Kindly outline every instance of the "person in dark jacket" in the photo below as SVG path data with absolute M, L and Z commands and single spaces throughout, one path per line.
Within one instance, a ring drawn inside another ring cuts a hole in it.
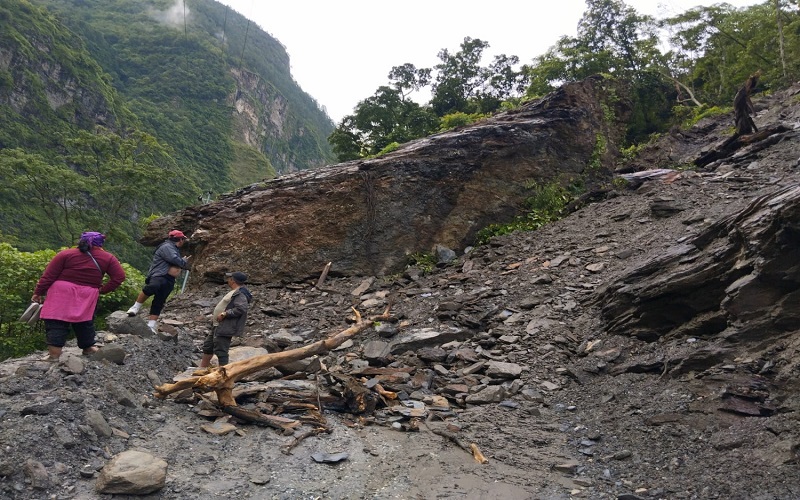
M 229 360 L 228 354 L 232 338 L 243 334 L 249 307 L 253 297 L 249 290 L 244 285 L 248 279 L 247 275 L 241 272 L 234 272 L 225 274 L 227 283 L 231 290 L 222 298 L 215 308 L 212 315 L 212 329 L 205 339 L 203 346 L 203 356 L 199 365 L 201 368 L 210 366 L 212 358 L 216 354 L 220 366 L 226 365 Z
M 189 269 L 189 257 L 181 258 L 180 249 L 188 239 L 181 230 L 169 231 L 168 238 L 155 250 L 152 262 L 147 273 L 144 286 L 138 296 L 135 303 L 127 312 L 128 316 L 135 316 L 140 310 L 143 304 L 150 296 L 154 296 L 150 309 L 147 323 L 151 330 L 156 331 L 157 327 L 157 321 L 169 296 L 175 286 L 175 276 L 169 273 L 171 268 Z
M 81 236 L 77 247 L 61 251 L 50 261 L 36 286 L 31 301 L 40 303 L 44 302 L 40 315 L 44 321 L 48 348 L 48 360 L 58 360 L 71 328 L 75 332 L 78 345 L 85 355 L 96 352 L 95 339 L 94 315 L 99 295 L 110 293 L 119 287 L 126 278 L 126 274 L 117 258 L 102 248 L 106 237 L 98 232 L 84 232 Z M 106 273 L 110 279 L 103 283 Z

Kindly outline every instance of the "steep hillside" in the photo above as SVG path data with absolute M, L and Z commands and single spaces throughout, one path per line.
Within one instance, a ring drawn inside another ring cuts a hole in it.
M 234 494 L 243 498 L 349 498 L 720 499 L 788 499 L 800 496 L 800 458 L 797 295 L 800 284 L 797 250 L 800 239 L 799 84 L 787 91 L 756 100 L 755 122 L 764 134 L 742 137 L 738 149 L 702 169 L 685 167 L 729 141 L 732 115 L 719 116 L 653 141 L 638 160 L 639 173 L 627 174 L 608 197 L 538 231 L 501 236 L 427 272 L 415 267 L 390 277 L 360 276 L 250 286 L 256 300 L 235 357 L 298 348 L 347 328 L 352 306 L 366 315 L 380 313 L 390 303 L 393 316 L 311 363 L 268 369 L 237 385 L 237 403 L 259 415 L 278 414 L 297 428 L 281 431 L 248 423 L 216 409 L 210 392 L 204 401 L 190 391 L 155 400 L 152 391 L 196 361 L 222 286 L 211 282 L 171 300 L 162 318 L 161 335 L 148 338 L 142 318 L 116 313 L 114 332 L 104 332 L 104 354 L 93 359 L 78 356 L 76 347 L 57 365 L 31 357 L 0 363 L 0 494 L 9 498 L 105 498 L 113 457 L 129 449 L 153 455 L 154 473 L 124 490 L 166 499 L 192 499 Z M 340 410 L 347 377 L 372 396 L 376 411 L 353 415 Z M 489 460 L 479 464 L 468 451 L 473 443 Z M 323 405 L 323 424 L 311 409 Z
M 146 264 L 146 252 L 136 244 L 143 218 L 181 208 L 247 184 L 274 177 L 276 173 L 308 169 L 327 164 L 333 157 L 326 139 L 334 125 L 313 98 L 304 92 L 291 77 L 289 58 L 281 43 L 227 7 L 209 0 L 186 2 L 146 0 L 126 1 L 0 0 L 0 153 L 0 173 L 20 182 L 4 184 L 0 205 L 0 231 L 3 239 L 26 251 L 73 244 L 76 235 L 90 227 L 110 234 L 112 248 L 140 267 Z M 102 205 L 115 175 L 117 184 L 128 182 L 124 207 L 114 214 Z M 42 179 L 64 178 L 63 186 L 46 185 Z M 91 174 L 94 164 L 112 170 L 101 175 Z
M 249 146 L 263 152 L 278 173 L 327 164 L 332 155 L 326 140 L 334 125 L 311 97 L 301 90 L 291 75 L 288 54 L 280 42 L 234 11 L 212 0 L 199 0 L 190 2 L 149 0 L 109 1 L 36 0 L 36 4 L 45 6 L 65 25 L 86 40 L 88 50 L 112 77 L 112 82 L 122 95 L 131 102 L 131 108 L 159 137 L 173 145 L 184 161 L 190 162 L 202 173 L 229 166 L 236 149 Z M 248 128 L 236 126 L 236 116 L 251 115 L 257 121 Z M 232 185 L 201 185 L 218 193 Z M 246 101 L 251 105 L 247 110 L 241 107 Z M 257 80 L 259 86 L 252 85 L 251 80 Z

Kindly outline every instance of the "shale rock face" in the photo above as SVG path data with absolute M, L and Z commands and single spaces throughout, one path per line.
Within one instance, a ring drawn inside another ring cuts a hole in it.
M 152 222 L 141 242 L 156 245 L 172 228 L 179 228 L 193 237 L 187 250 L 193 255 L 193 279 L 215 280 L 233 268 L 249 273 L 253 282 L 292 281 L 318 274 L 327 262 L 332 262 L 330 275 L 388 275 L 403 268 L 410 254 L 431 252 L 437 243 L 459 251 L 474 242 L 476 232 L 491 223 L 510 221 L 524 206 L 525 199 L 531 195 L 530 183 L 567 182 L 580 178 L 596 178 L 609 172 L 598 164 L 609 165 L 615 156 L 624 128 L 620 125 L 630 111 L 620 89 L 609 90 L 610 82 L 599 77 L 566 86 L 545 98 L 465 128 L 414 141 L 380 158 L 356 161 L 290 175 L 242 189 L 211 204 L 192 207 Z
M 739 325 L 729 330 L 729 337 L 756 339 L 773 334 L 799 329 L 800 321 L 796 306 L 800 292 L 800 264 L 797 257 L 800 244 L 800 188 L 792 185 L 759 197 L 743 210 L 717 222 L 695 237 L 668 250 L 659 257 L 639 267 L 632 269 L 600 295 L 604 317 L 608 322 L 608 332 L 633 335 L 643 340 L 655 340 L 670 334 L 709 336 L 722 332 L 730 325 Z

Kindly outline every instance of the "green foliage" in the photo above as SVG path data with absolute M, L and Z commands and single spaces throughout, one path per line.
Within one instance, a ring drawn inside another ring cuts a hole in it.
M 512 233 L 518 231 L 532 231 L 561 218 L 564 209 L 571 198 L 569 191 L 558 182 L 543 184 L 534 181 L 529 183 L 527 187 L 533 191 L 533 195 L 526 200 L 527 212 L 523 215 L 516 217 L 512 222 L 504 224 L 491 224 L 477 233 L 477 244 L 485 244 L 493 237 Z
M 261 180 L 274 178 L 277 174 L 268 158 L 262 153 L 253 147 L 243 144 L 235 144 L 233 147 L 233 159 L 231 163 L 231 178 L 236 186 L 243 186 L 251 184 Z
M 36 284 L 50 260 L 55 256 L 56 252 L 52 250 L 42 250 L 34 252 L 22 252 L 7 243 L 0 243 L 0 360 L 24 355 L 45 348 L 42 321 L 33 327 L 16 321 L 28 305 Z M 96 321 L 101 322 L 109 313 L 124 308 L 135 299 L 144 282 L 143 275 L 127 263 L 121 264 L 126 272 L 126 280 L 118 289 L 111 293 L 100 296 L 96 312 Z
M 410 100 L 405 100 L 400 90 L 386 86 L 381 86 L 374 95 L 362 101 L 356 106 L 354 114 L 345 117 L 329 138 L 334 150 L 340 161 L 348 161 L 354 159 L 375 156 L 391 143 L 404 143 L 416 138 L 423 137 L 435 131 L 439 120 L 429 110 Z
M 407 267 L 416 267 L 425 273 L 429 273 L 435 269 L 437 260 L 434 254 L 418 252 L 408 256 Z
M 113 252 L 140 269 L 147 265 L 150 253 L 136 242 L 141 233 L 140 214 L 167 213 L 197 202 L 199 193 L 219 193 L 275 175 L 275 168 L 311 168 L 334 159 L 326 138 L 334 125 L 316 102 L 301 90 L 291 76 L 288 56 L 283 45 L 229 7 L 210 0 L 195 0 L 187 4 L 187 17 L 171 24 L 165 14 L 171 3 L 159 0 L 0 0 L 0 20 L 14 20 L 0 23 L 0 52 L 10 53 L 10 63 L 0 70 L 0 174 L 9 181 L 0 186 L 0 231 L 26 251 L 72 245 L 80 232 L 89 229 L 106 232 Z M 246 133 L 232 118 L 232 98 L 266 116 L 272 103 L 281 102 L 281 128 L 269 129 L 262 152 L 238 141 Z M 233 74 L 241 77 L 239 88 Z
M 359 102 L 352 115 L 345 116 L 328 139 L 339 161 L 347 161 L 375 156 L 385 147 L 393 142 L 400 144 L 443 130 L 471 123 L 500 109 L 514 106 L 528 84 L 528 73 L 526 69 L 514 69 L 520 60 L 515 56 L 497 55 L 489 66 L 480 66 L 484 49 L 490 47 L 487 42 L 466 37 L 455 54 L 443 48 L 438 55 L 440 62 L 433 68 L 419 68 L 409 63 L 393 67 L 389 75 L 390 86 L 380 86 L 373 96 Z M 428 104 L 421 106 L 407 98 L 411 92 L 418 91 L 431 85 L 432 98 Z
M 468 125 L 474 123 L 488 115 L 479 113 L 469 114 L 461 112 L 456 112 L 454 113 L 448 114 L 440 118 L 440 123 L 439 130 L 444 131 Z
M 399 148 L 400 144 L 396 142 L 392 142 L 386 146 L 374 156 L 381 156 L 396 150 Z
M 615 177 L 612 181 L 612 186 L 614 189 L 621 190 L 627 189 L 630 183 L 624 178 L 622 177 Z
M 732 113 L 732 107 L 708 106 L 704 106 L 697 107 L 676 106 L 673 111 L 675 121 L 683 128 L 690 128 L 706 117 L 714 117 Z

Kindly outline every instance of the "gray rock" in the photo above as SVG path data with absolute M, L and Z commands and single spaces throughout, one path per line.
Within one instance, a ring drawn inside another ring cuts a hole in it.
M 374 328 L 376 332 L 380 337 L 385 338 L 390 338 L 396 335 L 399 331 L 397 327 L 394 323 L 386 322 L 382 322 Z
M 437 264 L 446 264 L 451 262 L 456 259 L 457 255 L 453 250 L 441 244 L 437 244 L 434 248 L 434 252 L 436 256 L 437 260 Z
M 49 398 L 32 403 L 24 407 L 20 411 L 21 415 L 47 415 L 53 412 L 60 399 L 58 398 Z
M 99 493 L 106 494 L 123 494 L 144 495 L 160 490 L 165 485 L 167 466 L 167 462 L 148 453 L 134 450 L 127 450 L 113 457 L 101 471 L 96 483 L 96 488 Z
M 524 388 L 520 393 L 526 400 L 538 403 L 543 403 L 544 399 L 543 395 L 537 390 L 532 388 Z
M 28 459 L 25 463 L 24 468 L 24 473 L 30 482 L 33 488 L 39 490 L 47 489 L 50 485 L 50 480 L 48 472 L 42 463 L 32 459 Z
M 351 292 L 352 295 L 357 297 L 362 295 L 363 293 L 367 291 L 374 281 L 375 279 L 374 277 L 370 277 L 363 280 L 358 287 Z
M 65 448 L 69 449 L 74 447 L 76 443 L 75 437 L 74 437 L 69 429 L 64 426 L 59 424 L 54 427 L 53 432 L 57 441 Z
M 75 355 L 71 353 L 64 353 L 59 360 L 59 366 L 62 371 L 69 374 L 81 374 L 85 369 L 85 364 L 81 357 Z
M 472 404 L 477 404 L 498 403 L 502 401 L 506 398 L 506 391 L 502 386 L 494 385 L 485 388 L 474 394 L 471 394 L 466 397 L 466 402 Z
M 115 384 L 109 383 L 106 387 L 109 393 L 114 396 L 115 400 L 120 404 L 124 406 L 133 408 L 137 406 L 136 403 L 136 398 L 130 391 L 125 388 Z
M 464 340 L 469 337 L 469 331 L 453 328 L 447 331 L 441 331 L 434 329 L 424 328 L 417 330 L 411 331 L 393 340 L 390 345 L 390 352 L 393 354 L 400 354 L 408 351 L 430 346 L 439 345 L 456 340 Z
M 369 360 L 369 361 L 384 362 L 389 354 L 389 343 L 382 341 L 375 340 L 366 342 L 363 347 L 363 358 Z
M 507 378 L 507 379 L 519 377 L 522 372 L 522 368 L 519 364 L 513 363 L 494 361 L 487 362 L 486 375 L 490 377 L 501 378 Z
M 125 350 L 121 347 L 116 345 L 108 345 L 101 348 L 96 352 L 90 355 L 90 359 L 95 360 L 106 360 L 118 365 L 122 365 L 127 354 Z
M 88 409 L 85 416 L 87 423 L 98 437 L 102 437 L 109 438 L 112 434 L 112 429 L 102 414 L 96 410 Z
M 118 334 L 125 334 L 136 335 L 142 337 L 151 337 L 155 334 L 147 325 L 146 321 L 142 318 L 137 316 L 129 317 L 125 311 L 116 311 L 106 317 L 107 324 L 106 328 L 113 333 Z

